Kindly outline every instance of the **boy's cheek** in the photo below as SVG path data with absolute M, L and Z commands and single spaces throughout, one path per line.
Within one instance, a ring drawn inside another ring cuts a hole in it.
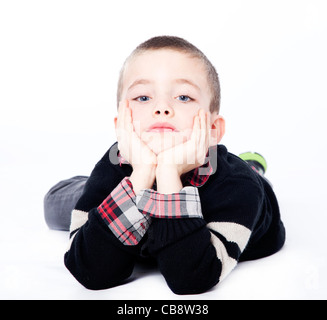
M 134 120 L 133 118 L 132 122 L 134 129 L 134 130 L 139 137 L 141 137 L 142 128 L 141 127 L 141 122 L 138 120 Z

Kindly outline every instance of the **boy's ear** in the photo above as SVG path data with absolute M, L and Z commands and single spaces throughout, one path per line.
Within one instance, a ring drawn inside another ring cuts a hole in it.
M 214 146 L 218 144 L 221 140 L 223 137 L 225 133 L 225 121 L 223 117 L 217 114 L 217 115 L 212 116 L 212 121 L 210 135 L 210 146 Z
M 116 128 L 117 130 L 117 121 L 118 117 L 116 116 L 114 119 L 115 130 Z

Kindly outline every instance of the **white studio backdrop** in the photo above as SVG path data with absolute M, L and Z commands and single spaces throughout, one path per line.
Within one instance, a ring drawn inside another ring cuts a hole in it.
M 54 290 L 44 297 L 93 298 L 92 292 L 85 291 L 72 281 L 64 269 L 61 258 L 65 249 L 66 235 L 49 232 L 43 220 L 42 198 L 49 188 L 58 181 L 76 175 L 88 175 L 95 164 L 115 140 L 113 121 L 116 111 L 116 88 L 119 71 L 125 59 L 138 44 L 153 36 L 166 34 L 184 37 L 202 50 L 214 64 L 220 76 L 222 91 L 221 114 L 226 118 L 227 130 L 223 142 L 233 154 L 251 150 L 264 154 L 268 162 L 267 176 L 272 182 L 279 199 L 283 217 L 288 231 L 288 242 L 277 264 L 282 274 L 274 276 L 288 286 L 281 294 L 279 281 L 268 281 L 267 293 L 263 294 L 259 283 L 249 294 L 241 290 L 236 281 L 229 286 L 241 293 L 232 292 L 227 283 L 211 292 L 209 298 L 326 298 L 327 284 L 325 273 L 327 263 L 324 228 L 327 221 L 326 190 L 326 123 L 327 53 L 327 3 L 323 0 L 256 0 L 152 1 L 148 0 L 96 1 L 4 1 L 0 1 L 0 199 L 1 208 L 0 261 L 0 298 L 39 298 L 41 291 Z M 108 298 L 109 293 L 102 293 L 101 298 Z M 49 255 L 45 263 L 41 254 Z M 253 275 L 257 274 L 254 263 Z

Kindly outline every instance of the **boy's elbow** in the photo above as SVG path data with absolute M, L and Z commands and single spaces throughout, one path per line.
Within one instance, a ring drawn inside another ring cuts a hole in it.
M 217 266 L 209 272 L 194 272 L 193 274 L 189 274 L 181 272 L 182 273 L 176 273 L 170 277 L 166 276 L 166 281 L 171 290 L 176 294 L 180 295 L 195 294 L 200 294 L 206 292 L 218 284 L 221 274 L 221 268 Z
M 119 285 L 123 283 L 126 279 L 130 277 L 133 271 L 133 267 L 132 266 L 123 270 L 116 270 L 116 272 L 111 272 L 107 270 L 99 270 L 99 268 L 86 267 L 81 264 L 76 263 L 75 261 L 71 261 L 68 253 L 67 252 L 64 258 L 64 262 L 66 267 L 78 282 L 86 288 L 92 290 L 99 290 L 108 289 Z
M 167 281 L 168 286 L 169 286 L 173 293 L 177 294 L 178 295 L 201 294 L 206 292 L 216 285 L 219 281 L 219 277 L 215 278 L 217 279 L 211 280 L 207 280 L 200 283 L 198 279 L 190 280 L 192 279 L 187 279 L 188 283 L 184 282 L 182 283 L 179 281 L 175 282 L 173 281 L 169 282 Z

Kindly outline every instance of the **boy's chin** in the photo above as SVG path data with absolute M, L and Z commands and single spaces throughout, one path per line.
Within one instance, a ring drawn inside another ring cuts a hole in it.
M 142 136 L 142 139 L 152 151 L 153 152 L 157 155 L 162 152 L 173 147 L 183 143 L 187 141 L 189 139 L 185 136 L 181 135 L 171 135 L 167 134 L 169 135 L 150 135 Z

